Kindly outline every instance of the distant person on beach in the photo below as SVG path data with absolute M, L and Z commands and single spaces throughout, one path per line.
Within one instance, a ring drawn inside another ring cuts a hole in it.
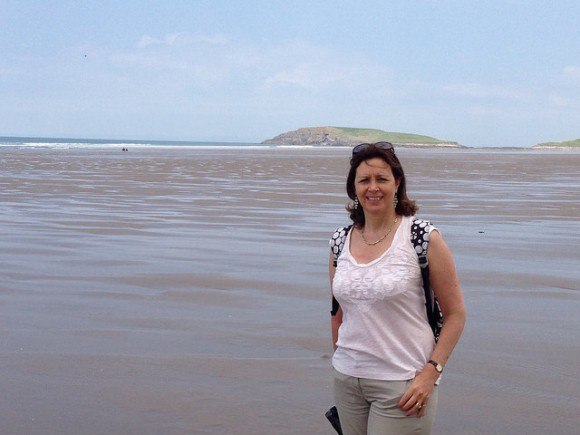
M 429 434 L 436 413 L 439 378 L 463 330 L 466 315 L 462 294 L 451 253 L 437 229 L 426 221 L 415 221 L 416 203 L 407 196 L 404 171 L 392 145 L 386 141 L 372 144 L 361 144 L 353 148 L 346 185 L 348 195 L 353 201 L 347 208 L 353 223 L 351 228 L 338 229 L 331 240 L 329 272 L 333 302 L 331 325 L 334 354 L 332 360 L 334 371 L 334 397 L 344 435 Z M 437 341 L 426 310 L 426 298 L 418 255 L 412 239 L 419 231 L 422 235 L 423 246 L 427 246 L 429 281 L 443 314 L 443 324 Z M 340 237 L 343 242 L 340 251 L 336 247 Z

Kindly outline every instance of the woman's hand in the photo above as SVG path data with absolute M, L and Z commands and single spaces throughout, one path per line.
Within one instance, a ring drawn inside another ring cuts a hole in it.
M 439 375 L 431 364 L 428 364 L 413 380 L 410 385 L 401 398 L 397 405 L 400 408 L 405 411 L 407 416 L 415 414 L 419 417 L 422 417 L 425 413 L 425 409 L 428 405 L 429 397 L 434 389 L 436 380 L 438 379 Z

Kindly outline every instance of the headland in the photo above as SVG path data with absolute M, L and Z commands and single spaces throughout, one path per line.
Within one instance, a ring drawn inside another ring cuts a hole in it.
M 438 139 L 433 137 L 408 133 L 390 132 L 377 129 L 350 128 L 342 127 L 330 127 L 316 127 L 302 128 L 281 134 L 271 139 L 266 140 L 261 143 L 266 144 L 308 146 L 353 146 L 360 143 L 369 142 L 388 141 L 398 146 L 422 148 L 431 147 L 460 148 L 467 148 L 456 142 Z
M 573 140 L 558 142 L 554 142 L 540 143 L 532 147 L 534 149 L 572 149 L 570 148 L 576 149 L 580 149 L 580 139 Z

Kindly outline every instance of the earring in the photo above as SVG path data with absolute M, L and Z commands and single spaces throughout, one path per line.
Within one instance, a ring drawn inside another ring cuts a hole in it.
M 355 210 L 358 209 L 359 205 L 359 200 L 357 196 L 355 196 L 354 203 L 354 208 Z
M 396 193 L 395 192 L 393 203 L 394 208 L 396 209 L 398 202 L 398 197 Z

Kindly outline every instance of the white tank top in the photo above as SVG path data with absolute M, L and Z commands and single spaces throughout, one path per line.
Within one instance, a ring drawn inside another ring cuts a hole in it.
M 338 259 L 333 282 L 333 293 L 343 310 L 343 320 L 338 332 L 337 349 L 334 354 L 332 362 L 335 369 L 344 374 L 361 378 L 385 380 L 411 380 L 427 363 L 435 344 L 433 333 L 428 323 L 425 306 L 425 298 L 417 255 L 411 241 L 412 216 L 403 218 L 390 247 L 378 258 L 366 264 L 358 263 L 350 253 L 350 232 Z

